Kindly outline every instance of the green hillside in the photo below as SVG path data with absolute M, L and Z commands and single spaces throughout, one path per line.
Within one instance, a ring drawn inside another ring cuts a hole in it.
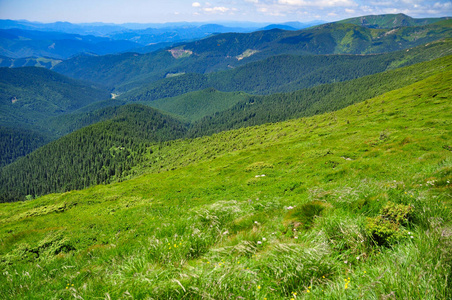
M 0 115 L 0 125 L 15 127 L 22 127 L 37 130 L 46 130 L 46 124 L 38 123 L 43 121 L 46 122 L 48 118 L 72 112 L 82 107 L 94 102 L 111 98 L 107 91 L 98 88 L 86 83 L 71 79 L 49 70 L 43 68 L 31 67 L 25 67 L 23 68 L 0 68 L 0 109 L 2 112 Z
M 452 70 L 446 66 L 438 73 L 416 83 L 334 112 L 313 117 L 225 132 L 204 138 L 181 140 L 148 148 L 142 158 L 148 174 L 123 182 L 43 197 L 30 201 L 1 204 L 0 226 L 0 297 L 4 299 L 99 298 L 174 299 L 448 299 L 452 297 L 450 275 L 452 271 L 451 197 L 452 187 L 451 102 Z
M 327 24 L 299 31 L 272 30 L 249 33 L 227 33 L 217 35 L 197 41 L 181 44 L 175 47 L 143 55 L 131 53 L 96 57 L 79 56 L 56 65 L 53 70 L 74 78 L 86 80 L 114 88 L 119 92 L 123 92 L 147 83 L 178 74 L 189 73 L 195 73 L 204 74 L 241 66 L 247 63 L 264 59 L 277 55 L 286 54 L 300 55 L 339 54 L 370 54 L 390 52 L 409 48 L 435 41 L 439 39 L 452 37 L 452 29 L 448 26 L 444 26 L 432 24 L 423 26 L 405 27 L 396 30 L 382 29 L 372 29 L 351 24 Z
M 342 20 L 336 23 L 345 24 L 352 24 L 372 28 L 377 28 L 390 29 L 399 27 L 414 26 L 427 25 L 435 23 L 450 18 L 422 18 L 416 19 L 411 17 L 404 14 L 386 14 L 384 15 L 372 15 L 364 16 Z
M 42 57 L 36 58 L 37 57 L 20 58 L 13 58 L 2 56 L 0 56 L 0 67 L 16 67 L 14 68 L 21 67 L 44 67 L 50 69 L 54 67 L 56 65 L 62 61 L 60 60 L 49 58 Z
M 191 122 L 201 119 L 203 117 L 229 109 L 239 102 L 246 102 L 251 96 L 242 92 L 235 92 L 231 93 L 221 92 L 211 88 L 200 91 L 188 93 L 176 97 L 160 99 L 154 101 L 140 102 L 163 111 L 169 112 L 175 115 L 181 116 Z
M 69 114 L 83 107 L 101 100 L 109 99 L 110 95 L 107 91 L 89 84 L 63 76 L 47 69 L 34 67 L 25 67 L 23 68 L 0 68 L 0 133 L 1 137 L 0 148 L 0 167 L 5 165 L 60 136 L 56 133 L 70 121 L 64 118 L 57 123 L 49 124 L 52 118 Z
M 452 55 L 432 61 L 394 70 L 339 83 L 323 85 L 290 93 L 274 94 L 266 96 L 253 96 L 248 101 L 238 103 L 231 108 L 218 113 L 213 116 L 208 116 L 198 121 L 193 123 L 188 133 L 189 137 L 201 136 L 226 130 L 274 122 L 278 122 L 289 119 L 315 115 L 320 113 L 338 110 L 350 105 L 405 86 L 452 67 Z

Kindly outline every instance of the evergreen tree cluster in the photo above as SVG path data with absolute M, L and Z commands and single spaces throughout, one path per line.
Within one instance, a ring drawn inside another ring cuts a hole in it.
M 12 128 L 0 126 L 0 168 L 13 162 L 18 158 L 26 155 L 36 149 L 48 143 L 50 139 L 36 132 L 29 130 L 24 129 Z
M 91 125 L 50 143 L 38 149 L 32 153 L 0 169 L 0 202 L 9 202 L 23 199 L 28 195 L 35 196 L 55 192 L 61 192 L 76 189 L 81 189 L 94 184 L 107 183 L 114 179 L 118 180 L 127 175 L 132 166 L 140 162 L 148 146 L 152 143 L 184 137 L 186 129 L 184 125 L 178 121 L 159 113 L 154 109 L 135 104 L 117 108 L 120 112 L 117 116 L 110 120 Z

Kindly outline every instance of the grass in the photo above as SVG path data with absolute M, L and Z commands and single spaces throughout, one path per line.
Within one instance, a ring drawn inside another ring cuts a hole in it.
M 452 270 L 451 182 L 452 178 L 451 125 L 452 71 L 447 70 L 414 84 L 332 113 L 300 119 L 225 132 L 208 137 L 170 142 L 152 148 L 145 164 L 136 168 L 135 172 L 142 175 L 120 183 L 96 186 L 85 190 L 49 195 L 31 201 L 0 204 L 0 298 L 5 299 L 56 299 L 60 298 L 107 299 L 382 299 L 448 299 L 452 298 L 450 278 Z M 397 237 L 379 246 L 366 230 L 375 218 L 389 219 Z M 395 211 L 408 211 L 411 206 L 413 212 L 397 215 Z
M 206 116 L 215 114 L 216 113 L 230 108 L 239 102 L 243 102 L 250 98 L 250 95 L 242 92 L 224 92 L 218 91 L 212 88 L 202 90 L 188 93 L 179 96 L 149 101 L 145 101 L 139 102 L 144 104 L 178 116 L 183 118 L 191 122 L 196 121 Z

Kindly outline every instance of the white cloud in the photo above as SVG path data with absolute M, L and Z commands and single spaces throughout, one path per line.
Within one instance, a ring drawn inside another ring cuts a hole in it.
M 448 2 L 444 3 L 436 2 L 433 7 L 439 9 L 451 9 L 452 7 L 452 2 Z
M 355 13 L 355 10 L 346 8 L 345 11 L 347 13 L 351 14 Z
M 232 9 L 225 7 L 207 7 L 202 9 L 206 12 L 213 13 L 224 13 L 229 11 Z
M 259 2 L 259 0 L 244 0 L 244 1 L 249 3 L 258 4 Z
M 198 2 L 193 2 L 192 5 L 192 7 L 201 7 L 201 4 Z
M 278 0 L 279 4 L 296 6 L 311 7 L 330 7 L 345 6 L 349 7 L 350 6 L 357 6 L 357 5 L 354 1 L 350 0 L 323 0 L 317 1 L 297 0 Z
M 411 4 L 411 5 L 420 3 L 424 2 L 421 0 L 402 0 L 400 1 L 406 4 Z

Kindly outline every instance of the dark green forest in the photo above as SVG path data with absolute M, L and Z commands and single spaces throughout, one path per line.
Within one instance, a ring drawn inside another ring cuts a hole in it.
M 152 142 L 157 143 L 162 141 L 180 138 L 185 135 L 186 128 L 182 123 L 159 113 L 151 108 L 134 104 L 115 108 L 116 116 L 110 120 L 91 125 L 50 143 L 40 148 L 15 162 L 0 169 L 0 202 L 22 200 L 27 195 L 36 196 L 53 192 L 61 192 L 76 189 L 81 189 L 94 184 L 107 183 L 114 179 L 119 180 L 128 173 L 131 167 L 140 162 L 146 149 Z
M 94 85 L 69 78 L 44 68 L 30 67 L 24 67 L 22 68 L 0 68 L 0 110 L 3 112 L 0 115 L 0 125 L 4 126 L 25 128 L 37 131 L 46 131 L 48 128 L 46 123 L 49 118 L 60 115 L 69 113 L 94 102 L 110 98 L 110 93 L 104 89 Z
M 18 158 L 26 155 L 36 149 L 50 142 L 50 138 L 33 131 L 24 129 L 12 128 L 0 126 L 0 168 L 6 165 L 11 163 Z

